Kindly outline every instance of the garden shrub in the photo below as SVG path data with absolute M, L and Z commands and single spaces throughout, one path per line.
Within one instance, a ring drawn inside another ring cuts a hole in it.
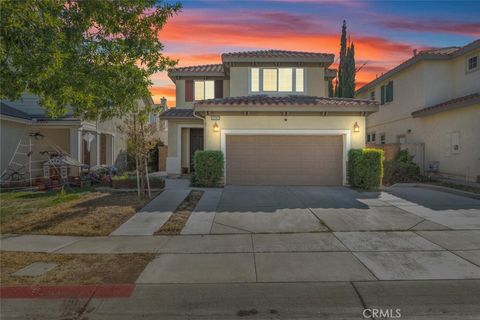
M 393 161 L 385 161 L 384 166 L 385 167 L 384 172 L 385 170 L 383 181 L 384 185 L 391 185 L 397 183 L 417 182 L 423 180 L 420 171 L 420 167 L 415 163 L 412 160 L 413 157 L 409 155 L 408 150 L 401 150 Z
M 206 187 L 216 187 L 219 183 L 223 176 L 224 162 L 224 157 L 222 151 L 204 150 L 205 151 L 197 150 L 194 155 L 194 172 L 192 173 L 192 177 L 191 182 L 193 186 Z
M 351 186 L 369 190 L 378 188 L 381 184 L 383 176 L 383 166 L 384 154 L 382 149 L 371 149 L 367 148 L 365 149 L 354 149 L 349 151 L 348 158 L 348 164 L 347 169 L 348 181 Z

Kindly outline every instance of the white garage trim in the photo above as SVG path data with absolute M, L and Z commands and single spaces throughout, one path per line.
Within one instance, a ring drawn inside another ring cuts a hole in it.
M 331 135 L 343 135 L 343 162 L 342 160 L 343 184 L 346 185 L 347 183 L 346 170 L 346 166 L 348 155 L 348 151 L 350 150 L 351 130 L 345 129 L 347 130 L 313 129 L 287 129 L 283 130 L 271 129 L 221 129 L 221 150 L 225 157 L 224 172 L 225 178 L 227 174 L 226 169 L 226 163 L 229 159 L 226 159 L 226 136 L 229 135 Z

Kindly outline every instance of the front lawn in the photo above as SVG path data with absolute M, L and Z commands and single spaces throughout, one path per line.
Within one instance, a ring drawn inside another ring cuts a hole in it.
M 1 206 L 1 233 L 65 235 L 92 236 L 104 236 L 108 235 L 126 221 L 151 200 L 149 199 L 138 199 L 136 192 L 122 192 L 118 193 L 100 192 L 87 189 L 72 190 L 65 192 L 58 191 L 38 192 L 12 192 L 0 194 Z M 159 194 L 155 192 L 152 196 Z
M 106 255 L 92 254 L 54 254 L 23 252 L 0 252 L 0 283 L 2 286 L 23 285 L 42 285 L 95 284 L 123 284 L 134 283 L 149 262 L 154 258 L 154 254 L 110 254 Z M 29 265 L 34 262 L 46 262 L 58 264 L 55 268 L 42 275 L 33 277 L 27 276 L 13 276 L 12 274 L 21 269 Z

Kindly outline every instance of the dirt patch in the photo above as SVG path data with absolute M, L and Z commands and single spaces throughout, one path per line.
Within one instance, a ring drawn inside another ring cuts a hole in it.
M 79 284 L 124 284 L 133 283 L 144 269 L 149 262 L 154 258 L 154 254 L 124 254 L 106 255 L 84 254 L 54 254 L 23 252 L 0 252 L 0 282 L 2 286 L 15 285 L 56 285 Z M 29 265 L 34 262 L 49 262 L 58 264 L 58 266 L 44 274 L 36 277 L 23 277 L 12 276 L 13 273 Z
M 78 198 L 70 201 L 43 208 L 35 209 L 12 216 L 1 227 L 1 233 L 30 234 L 68 235 L 89 236 L 104 236 L 108 235 L 126 221 L 151 200 L 147 198 L 139 199 L 135 192 L 107 193 L 109 192 L 88 192 L 78 196 Z M 152 198 L 159 194 L 157 193 L 152 194 Z
M 198 203 L 204 192 L 200 190 L 192 190 L 186 198 L 182 202 L 173 213 L 165 224 L 154 234 L 159 235 L 166 235 L 180 234 L 181 230 L 182 230 L 191 214 L 191 213 Z

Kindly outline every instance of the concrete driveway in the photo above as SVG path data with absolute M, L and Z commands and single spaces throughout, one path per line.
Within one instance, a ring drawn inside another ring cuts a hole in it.
M 388 192 L 371 192 L 361 193 L 345 187 L 247 187 L 227 186 L 217 198 L 216 207 L 214 202 L 210 208 L 211 212 L 208 220 L 211 224 L 210 230 L 203 229 L 203 234 L 262 233 L 285 233 L 335 231 L 435 230 L 458 229 L 480 229 L 480 201 L 442 192 L 411 187 L 395 188 Z

